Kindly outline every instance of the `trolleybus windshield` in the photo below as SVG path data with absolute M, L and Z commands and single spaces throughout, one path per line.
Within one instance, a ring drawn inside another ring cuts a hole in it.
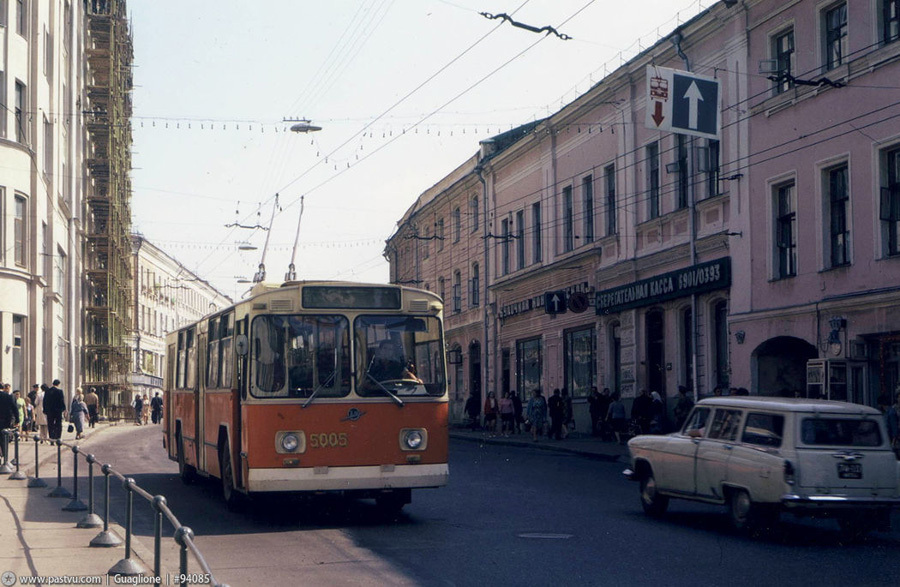
M 322 398 L 347 396 L 350 390 L 349 325 L 346 317 L 334 315 L 261 315 L 253 319 L 251 332 L 252 340 L 253 375 L 252 395 L 261 398 Z
M 354 323 L 354 331 L 357 353 L 357 393 L 362 396 L 410 396 L 417 395 L 440 396 L 445 393 L 445 381 L 440 321 L 435 317 L 366 315 L 357 317 Z

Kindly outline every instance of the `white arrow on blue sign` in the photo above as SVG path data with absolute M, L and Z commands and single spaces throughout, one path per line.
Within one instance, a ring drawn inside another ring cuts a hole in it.
M 548 314 L 559 314 L 567 312 L 566 292 L 562 290 L 557 291 L 545 292 L 545 312 Z
M 663 67 L 647 66 L 647 94 L 646 127 L 653 129 L 714 139 L 718 139 L 721 127 L 720 114 L 720 89 L 719 80 L 710 77 Z

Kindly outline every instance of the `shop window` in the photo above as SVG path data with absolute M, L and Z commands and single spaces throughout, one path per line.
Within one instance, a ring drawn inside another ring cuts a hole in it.
M 595 331 L 593 327 L 589 327 L 574 330 L 566 331 L 564 340 L 565 366 L 564 378 L 566 387 L 571 397 L 587 397 L 594 383 L 595 347 Z
M 542 367 L 541 338 L 535 338 L 516 341 L 517 381 L 517 388 L 524 403 L 530 398 L 534 389 L 541 388 Z

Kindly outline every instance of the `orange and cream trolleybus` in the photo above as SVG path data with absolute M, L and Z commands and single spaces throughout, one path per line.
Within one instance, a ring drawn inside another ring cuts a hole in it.
M 245 300 L 168 334 L 165 385 L 164 445 L 186 483 L 196 475 L 220 478 L 225 500 L 232 503 L 250 494 L 340 492 L 350 497 L 373 498 L 384 508 L 398 510 L 411 500 L 411 489 L 441 487 L 448 482 L 448 409 L 441 299 L 428 291 L 393 285 L 293 281 L 281 285 L 257 284 Z

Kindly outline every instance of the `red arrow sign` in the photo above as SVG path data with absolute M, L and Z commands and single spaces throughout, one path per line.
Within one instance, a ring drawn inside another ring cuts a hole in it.
M 657 101 L 653 103 L 655 104 L 655 109 L 653 114 L 651 117 L 657 126 L 661 125 L 665 117 L 663 115 L 663 104 Z

